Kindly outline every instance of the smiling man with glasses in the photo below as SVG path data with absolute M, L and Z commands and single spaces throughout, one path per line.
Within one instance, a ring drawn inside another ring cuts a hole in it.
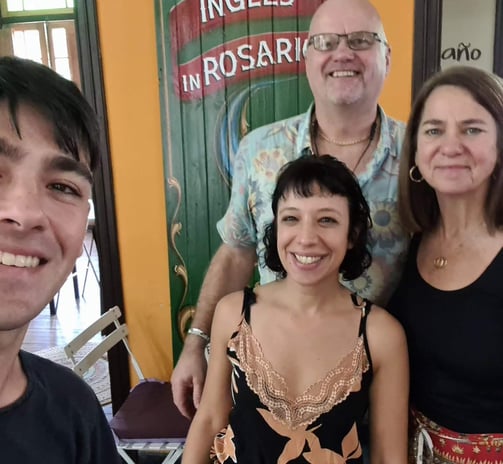
M 235 159 L 231 200 L 226 213 L 217 225 L 223 243 L 213 258 L 203 283 L 191 330 L 186 339 L 184 349 L 172 376 L 175 402 L 184 415 L 191 416 L 199 403 L 205 374 L 204 347 L 210 334 L 211 322 L 216 304 L 220 298 L 247 285 L 257 260 L 262 284 L 278 279 L 264 264 L 264 231 L 272 219 L 271 198 L 275 183 L 275 173 L 286 163 L 308 152 L 314 156 L 329 154 L 344 162 L 356 175 L 369 204 L 374 227 L 369 234 L 373 264 L 358 280 L 343 283 L 361 296 L 366 297 L 384 307 L 399 278 L 408 241 L 398 221 L 397 202 L 398 163 L 405 125 L 388 117 L 377 104 L 390 64 L 391 53 L 378 12 L 367 0 L 326 0 L 313 15 L 305 52 L 306 72 L 315 102 L 306 113 L 256 129 L 243 139 Z

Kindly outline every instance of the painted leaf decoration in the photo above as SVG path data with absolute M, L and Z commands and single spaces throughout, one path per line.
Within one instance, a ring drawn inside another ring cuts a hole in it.
M 310 464 L 345 464 L 346 460 L 341 456 L 332 450 L 319 448 L 319 449 L 304 453 L 303 456 Z
M 350 457 L 353 459 L 360 457 L 362 453 L 357 431 L 356 422 L 351 429 L 342 441 L 342 449 L 343 455 L 346 459 Z
M 277 464 L 286 464 L 300 456 L 304 448 L 305 443 L 306 439 L 305 435 L 297 434 L 288 441 L 283 451 L 278 459 Z
M 236 453 L 235 449 L 235 445 L 232 439 L 234 438 L 234 432 L 229 424 L 224 434 L 223 440 L 219 438 L 215 440 L 214 445 L 215 449 L 215 453 L 219 461 L 219 462 L 223 462 L 230 457 L 234 463 L 237 463 Z

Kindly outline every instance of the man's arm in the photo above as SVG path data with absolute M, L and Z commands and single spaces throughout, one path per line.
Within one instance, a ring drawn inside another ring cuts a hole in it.
M 250 247 L 232 247 L 223 243 L 212 259 L 204 279 L 192 325 L 210 335 L 210 329 L 216 305 L 222 297 L 235 291 L 243 289 L 251 279 L 256 259 L 255 249 Z M 206 372 L 206 361 L 204 357 L 204 348 L 206 344 L 203 338 L 196 335 L 188 335 L 185 341 L 184 346 L 171 378 L 174 402 L 183 415 L 190 418 L 194 415 L 200 401 Z

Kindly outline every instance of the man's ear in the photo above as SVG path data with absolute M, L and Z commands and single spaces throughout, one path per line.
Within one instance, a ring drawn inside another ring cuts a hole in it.
M 386 51 L 385 56 L 386 70 L 385 74 L 387 77 L 389 73 L 391 68 L 391 49 L 388 45 Z
M 302 49 L 302 54 L 305 61 L 307 55 L 308 49 L 308 40 L 307 37 L 304 41 Z

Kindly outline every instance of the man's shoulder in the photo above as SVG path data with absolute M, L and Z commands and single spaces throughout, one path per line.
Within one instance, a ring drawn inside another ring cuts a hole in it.
M 400 120 L 391 117 L 384 114 L 384 121 L 383 121 L 386 126 L 388 131 L 392 134 L 394 134 L 402 139 L 404 135 L 406 127 L 406 123 Z
M 383 138 L 384 145 L 391 155 L 397 159 L 399 158 L 402 146 L 405 136 L 406 124 L 402 121 L 387 116 L 383 110 L 382 115 L 382 130 L 381 134 Z
M 302 113 L 297 115 L 267 124 L 254 129 L 244 137 L 242 143 L 255 143 L 264 145 L 286 141 L 293 143 L 296 139 L 299 132 L 299 129 L 306 119 L 306 113 Z
M 28 379 L 28 383 L 25 393 L 16 402 L 2 410 L 0 416 L 0 445 L 4 444 L 2 457 L 8 462 L 36 463 L 41 461 L 55 463 L 91 462 L 97 464 L 105 463 L 110 464 L 119 462 L 112 435 L 102 409 L 91 388 L 81 379 L 69 369 L 34 354 L 21 351 L 19 355 L 23 369 Z
M 80 403 L 79 408 L 83 407 L 82 401 L 87 405 L 95 403 L 96 399 L 93 391 L 89 385 L 69 368 L 42 357 L 35 354 L 22 351 L 20 354 L 24 369 L 28 377 L 29 381 L 33 383 L 33 388 L 38 389 L 37 391 L 48 396 L 54 396 L 60 398 L 71 398 L 72 402 Z

